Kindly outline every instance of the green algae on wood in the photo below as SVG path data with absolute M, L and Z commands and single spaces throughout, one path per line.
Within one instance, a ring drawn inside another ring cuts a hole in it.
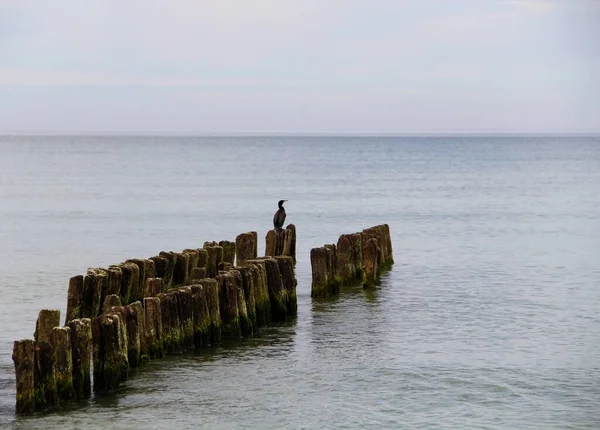
M 15 341 L 13 345 L 13 350 L 12 359 L 14 363 L 16 384 L 16 414 L 30 414 L 34 413 L 36 409 L 34 376 L 35 372 L 35 348 L 34 341 L 30 339 L 23 339 L 25 340 Z
M 205 348 L 210 345 L 210 329 L 211 323 L 210 312 L 208 306 L 205 287 L 200 284 L 195 284 L 190 286 L 192 293 L 192 306 L 194 330 L 194 344 L 196 349 Z
M 242 275 L 240 271 L 235 269 L 233 269 L 228 272 L 234 277 L 236 283 L 238 296 L 237 300 L 240 323 L 241 332 L 243 337 L 249 337 L 253 335 L 255 329 L 254 325 L 249 316 L 247 304 L 245 296 L 244 287 L 244 283 Z
M 109 392 L 116 392 L 120 385 L 125 380 L 128 370 L 127 346 L 124 342 L 126 335 L 124 335 L 124 327 L 118 314 L 106 314 L 92 319 L 93 357 L 93 386 L 94 392 L 100 393 Z
M 78 275 L 71 278 L 70 277 L 67 298 L 67 305 L 65 317 L 65 324 L 74 319 L 80 318 L 82 309 L 83 299 L 83 275 Z
M 144 331 L 146 342 L 147 354 L 149 358 L 161 358 L 164 356 L 163 335 L 161 308 L 160 299 L 156 297 L 143 298 L 144 318 Z
M 207 278 L 206 277 L 206 268 L 203 268 L 197 267 L 192 270 L 191 278 L 190 282 L 193 284 L 197 283 L 196 281 Z
M 55 377 L 57 389 L 57 393 L 60 400 L 68 400 L 75 397 L 75 390 L 73 384 L 73 366 L 71 340 L 71 331 L 69 327 L 55 327 L 51 330 L 50 343 L 53 349 L 53 353 Z
M 288 302 L 287 291 L 284 289 L 277 260 L 266 256 L 263 260 L 265 264 L 266 272 L 266 278 L 270 302 L 271 312 L 271 320 L 273 321 L 282 322 L 287 320 L 287 303 Z
M 87 318 L 71 320 L 68 324 L 71 331 L 70 336 L 71 343 L 73 384 L 75 396 L 80 399 L 88 398 L 91 394 L 90 361 L 92 349 L 92 341 L 91 320 Z
M 234 265 L 236 252 L 236 243 L 231 241 L 224 240 L 219 242 L 219 247 L 220 245 L 223 249 L 223 261 L 232 265 Z
M 184 350 L 192 349 L 195 347 L 194 338 L 193 302 L 193 297 L 191 288 L 188 286 L 177 289 L 174 293 L 176 294 L 179 318 L 179 325 L 181 330 L 183 347 Z
M 54 360 L 54 352 L 51 344 L 47 341 L 35 341 L 35 361 L 34 384 L 35 388 L 34 392 L 35 408 L 37 410 L 51 409 L 57 406 L 59 401 L 58 392 L 55 375 Z
M 222 328 L 220 308 L 220 286 L 216 279 L 205 278 L 197 281 L 203 286 L 205 293 L 207 304 L 209 310 L 211 323 L 209 336 L 211 345 L 217 345 L 221 343 L 221 334 Z
M 283 286 L 286 292 L 287 306 L 287 316 L 297 316 L 297 299 L 296 290 L 297 282 L 294 271 L 294 263 L 291 256 L 277 256 L 275 258 L 278 264 Z
M 137 367 L 141 364 L 142 356 L 147 355 L 146 343 L 144 325 L 144 313 L 141 302 L 137 301 L 126 306 L 127 314 L 127 323 L 128 355 L 129 367 Z
M 254 291 L 256 311 L 257 323 L 258 326 L 264 326 L 271 322 L 271 306 L 268 287 L 265 261 L 257 259 L 255 260 L 248 260 L 246 263 L 253 269 L 252 272 Z
M 237 285 L 234 276 L 228 272 L 219 274 L 217 278 L 220 290 L 220 295 L 219 300 L 221 320 L 221 332 L 223 338 L 238 339 L 242 337 L 239 315 Z
M 248 320 L 252 327 L 254 332 L 258 332 L 258 322 L 256 312 L 256 292 L 254 284 L 253 273 L 254 268 L 249 266 L 236 267 L 239 272 L 242 280 L 242 289 L 243 289 L 246 306 Z

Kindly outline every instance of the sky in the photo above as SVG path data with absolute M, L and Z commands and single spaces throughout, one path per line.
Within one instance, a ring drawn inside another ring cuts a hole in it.
M 406 134 L 421 133 L 600 133 L 600 0 L 177 0 L 101 0 L 0 0 L 0 133 L 201 134 L 276 133 Z

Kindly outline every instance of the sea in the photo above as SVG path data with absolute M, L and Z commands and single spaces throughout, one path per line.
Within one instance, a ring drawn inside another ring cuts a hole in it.
M 467 135 L 423 136 L 247 136 L 224 137 L 140 136 L 0 136 L 0 429 L 600 429 L 600 136 Z M 14 368 L 11 356 L 14 339 L 32 338 L 40 308 L 66 309 L 68 278 L 98 267 L 204 245 L 205 241 L 233 240 L 241 232 L 258 231 L 260 256 L 279 199 L 286 199 L 287 221 L 297 228 L 298 319 L 266 328 L 258 337 L 150 362 L 134 372 L 118 393 L 71 404 L 55 412 L 16 417 Z M 375 290 L 345 286 L 337 298 L 311 299 L 310 248 L 337 242 L 338 236 L 383 223 L 390 225 L 395 263 Z

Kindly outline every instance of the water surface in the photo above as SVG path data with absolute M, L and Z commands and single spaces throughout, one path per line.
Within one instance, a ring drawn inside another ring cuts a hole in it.
M 0 137 L 0 427 L 46 429 L 93 428 L 490 428 L 599 428 L 600 408 L 600 139 L 595 137 L 537 137 L 303 138 L 61 137 Z M 298 229 L 298 319 L 269 329 L 259 338 L 197 354 L 191 353 L 150 363 L 135 373 L 117 395 L 95 398 L 56 413 L 16 419 L 12 341 L 32 337 L 37 313 L 43 307 L 65 309 L 68 278 L 92 267 L 105 267 L 133 257 L 148 257 L 161 251 L 197 247 L 207 240 L 232 240 L 241 232 L 258 230 L 261 252 L 278 199 L 287 199 L 288 218 Z M 347 287 L 337 300 L 311 300 L 309 249 L 336 241 L 338 236 L 384 222 L 390 224 L 396 263 L 375 292 Z

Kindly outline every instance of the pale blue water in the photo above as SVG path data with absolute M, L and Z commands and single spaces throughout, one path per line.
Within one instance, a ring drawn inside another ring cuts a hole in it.
M 280 138 L 0 137 L 0 426 L 43 429 L 98 428 L 458 428 L 600 428 L 600 137 Z M 67 279 L 91 266 L 106 266 L 131 258 L 202 245 L 205 240 L 233 240 L 238 233 L 256 229 L 262 239 L 270 227 L 277 200 L 287 199 L 288 221 L 298 226 L 298 321 L 265 331 L 264 337 L 199 355 L 188 354 L 150 363 L 132 377 L 118 395 L 89 401 L 63 412 L 16 419 L 11 341 L 32 336 L 37 312 L 44 306 L 65 310 Z M 391 226 L 396 264 L 377 291 L 367 293 L 360 288 L 346 289 L 337 300 L 317 301 L 310 299 L 309 248 L 336 241 L 339 235 L 384 222 Z

